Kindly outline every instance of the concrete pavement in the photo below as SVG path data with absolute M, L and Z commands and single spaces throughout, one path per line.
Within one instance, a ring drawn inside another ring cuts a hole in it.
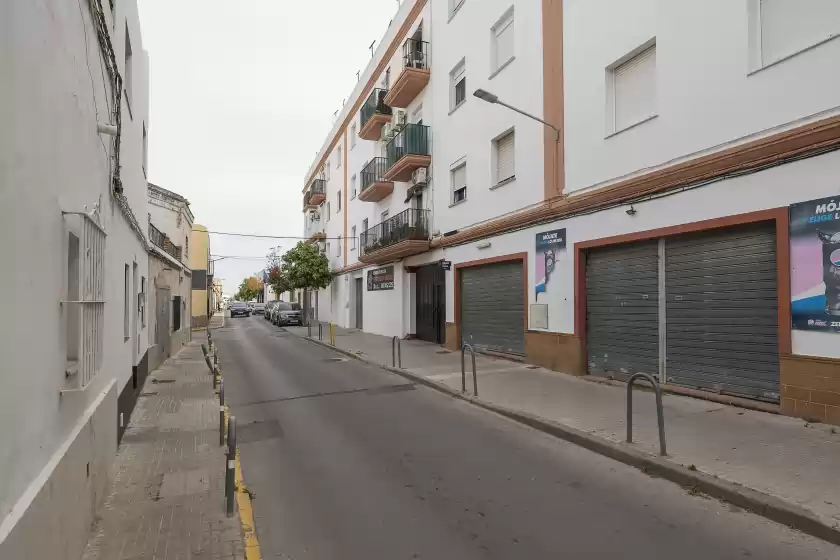
M 120 446 L 114 467 L 115 481 L 84 553 L 83 560 L 125 560 L 148 559 L 187 560 L 239 560 L 245 558 L 239 516 L 226 518 L 224 507 L 224 451 L 219 445 L 218 426 L 219 404 L 200 347 L 199 336 L 148 377 Z
M 797 419 L 666 393 L 663 400 L 669 461 L 757 491 L 797 509 L 830 530 L 840 528 L 840 486 L 836 482 L 836 473 L 840 471 L 840 434 L 831 426 L 809 424 Z M 499 358 L 480 355 L 477 359 L 479 395 L 482 400 L 516 411 L 522 411 L 592 435 L 611 443 L 623 444 L 626 436 L 626 387 L 579 378 Z M 416 375 L 433 380 L 455 390 L 461 390 L 460 355 L 422 341 L 401 341 L 403 368 Z M 367 361 L 388 366 L 392 365 L 391 339 L 354 330 L 336 328 L 335 346 Z M 655 456 L 659 449 L 654 397 L 650 391 L 635 391 L 634 396 L 634 442 L 631 447 Z M 307 335 L 307 328 L 289 327 L 289 331 L 301 336 Z M 467 378 L 468 391 L 472 392 L 472 380 Z M 470 372 L 469 355 L 466 368 Z
M 638 470 L 411 383 L 376 367 L 310 344 L 258 317 L 231 320 L 213 335 L 219 349 L 231 412 L 237 416 L 242 467 L 249 489 L 253 491 L 257 531 L 265 558 L 461 558 L 698 558 L 840 558 L 839 548 L 711 499 L 689 495 L 676 485 L 647 476 Z

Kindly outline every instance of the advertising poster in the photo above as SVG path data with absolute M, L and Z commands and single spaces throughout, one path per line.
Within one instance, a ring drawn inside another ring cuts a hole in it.
M 840 196 L 795 204 L 790 207 L 790 241 L 791 263 L 792 319 L 794 329 L 840 332 Z
M 394 290 L 394 267 L 392 264 L 391 266 L 381 267 L 367 272 L 367 290 L 371 291 Z
M 566 248 L 566 231 L 564 227 L 563 229 L 553 230 L 536 234 L 536 256 L 535 263 L 536 267 L 535 284 L 536 298 L 539 299 L 539 294 L 547 291 L 547 286 L 551 273 L 555 270 L 556 256 L 556 252 Z

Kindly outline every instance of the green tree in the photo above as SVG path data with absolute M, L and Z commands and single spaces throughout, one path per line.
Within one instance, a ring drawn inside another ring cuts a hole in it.
M 321 253 L 315 244 L 301 241 L 292 249 L 285 253 L 282 257 L 281 273 L 290 288 L 314 290 L 325 288 L 331 283 L 331 277 L 328 260 L 325 254 Z
M 238 301 L 250 301 L 257 298 L 261 290 L 261 282 L 255 277 L 250 277 L 243 280 L 235 297 Z
M 291 287 L 282 269 L 282 258 L 277 252 L 275 247 L 267 256 L 267 265 L 268 283 L 272 288 L 273 292 L 279 297 L 283 293 L 289 291 Z

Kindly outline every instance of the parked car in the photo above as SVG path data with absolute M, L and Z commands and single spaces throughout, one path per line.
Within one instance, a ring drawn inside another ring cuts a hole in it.
M 246 303 L 237 301 L 230 304 L 230 312 L 231 318 L 241 316 L 249 317 L 251 313 L 249 306 Z
M 300 305 L 298 303 L 278 302 L 272 309 L 271 316 L 272 323 L 279 326 L 290 325 L 294 324 L 298 325 L 302 325 L 302 313 Z
M 264 315 L 264 319 L 270 321 L 271 319 L 271 313 L 275 305 L 280 302 L 273 300 L 271 301 L 270 301 L 265 304 Z
M 263 314 L 265 310 L 267 304 L 258 302 L 253 304 L 252 311 L 253 314 Z

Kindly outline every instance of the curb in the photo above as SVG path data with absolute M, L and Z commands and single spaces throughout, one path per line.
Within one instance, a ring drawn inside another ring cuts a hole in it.
M 402 370 L 373 362 L 349 351 L 334 347 L 322 341 L 301 337 L 310 342 L 383 369 L 410 380 L 533 428 L 641 470 L 649 475 L 659 477 L 679 485 L 693 492 L 699 492 L 729 503 L 778 523 L 783 524 L 836 545 L 840 545 L 840 529 L 829 526 L 805 509 L 769 494 L 698 471 L 692 470 L 686 467 L 628 446 L 602 439 L 585 432 L 529 413 L 511 409 L 459 392 L 433 380 Z

